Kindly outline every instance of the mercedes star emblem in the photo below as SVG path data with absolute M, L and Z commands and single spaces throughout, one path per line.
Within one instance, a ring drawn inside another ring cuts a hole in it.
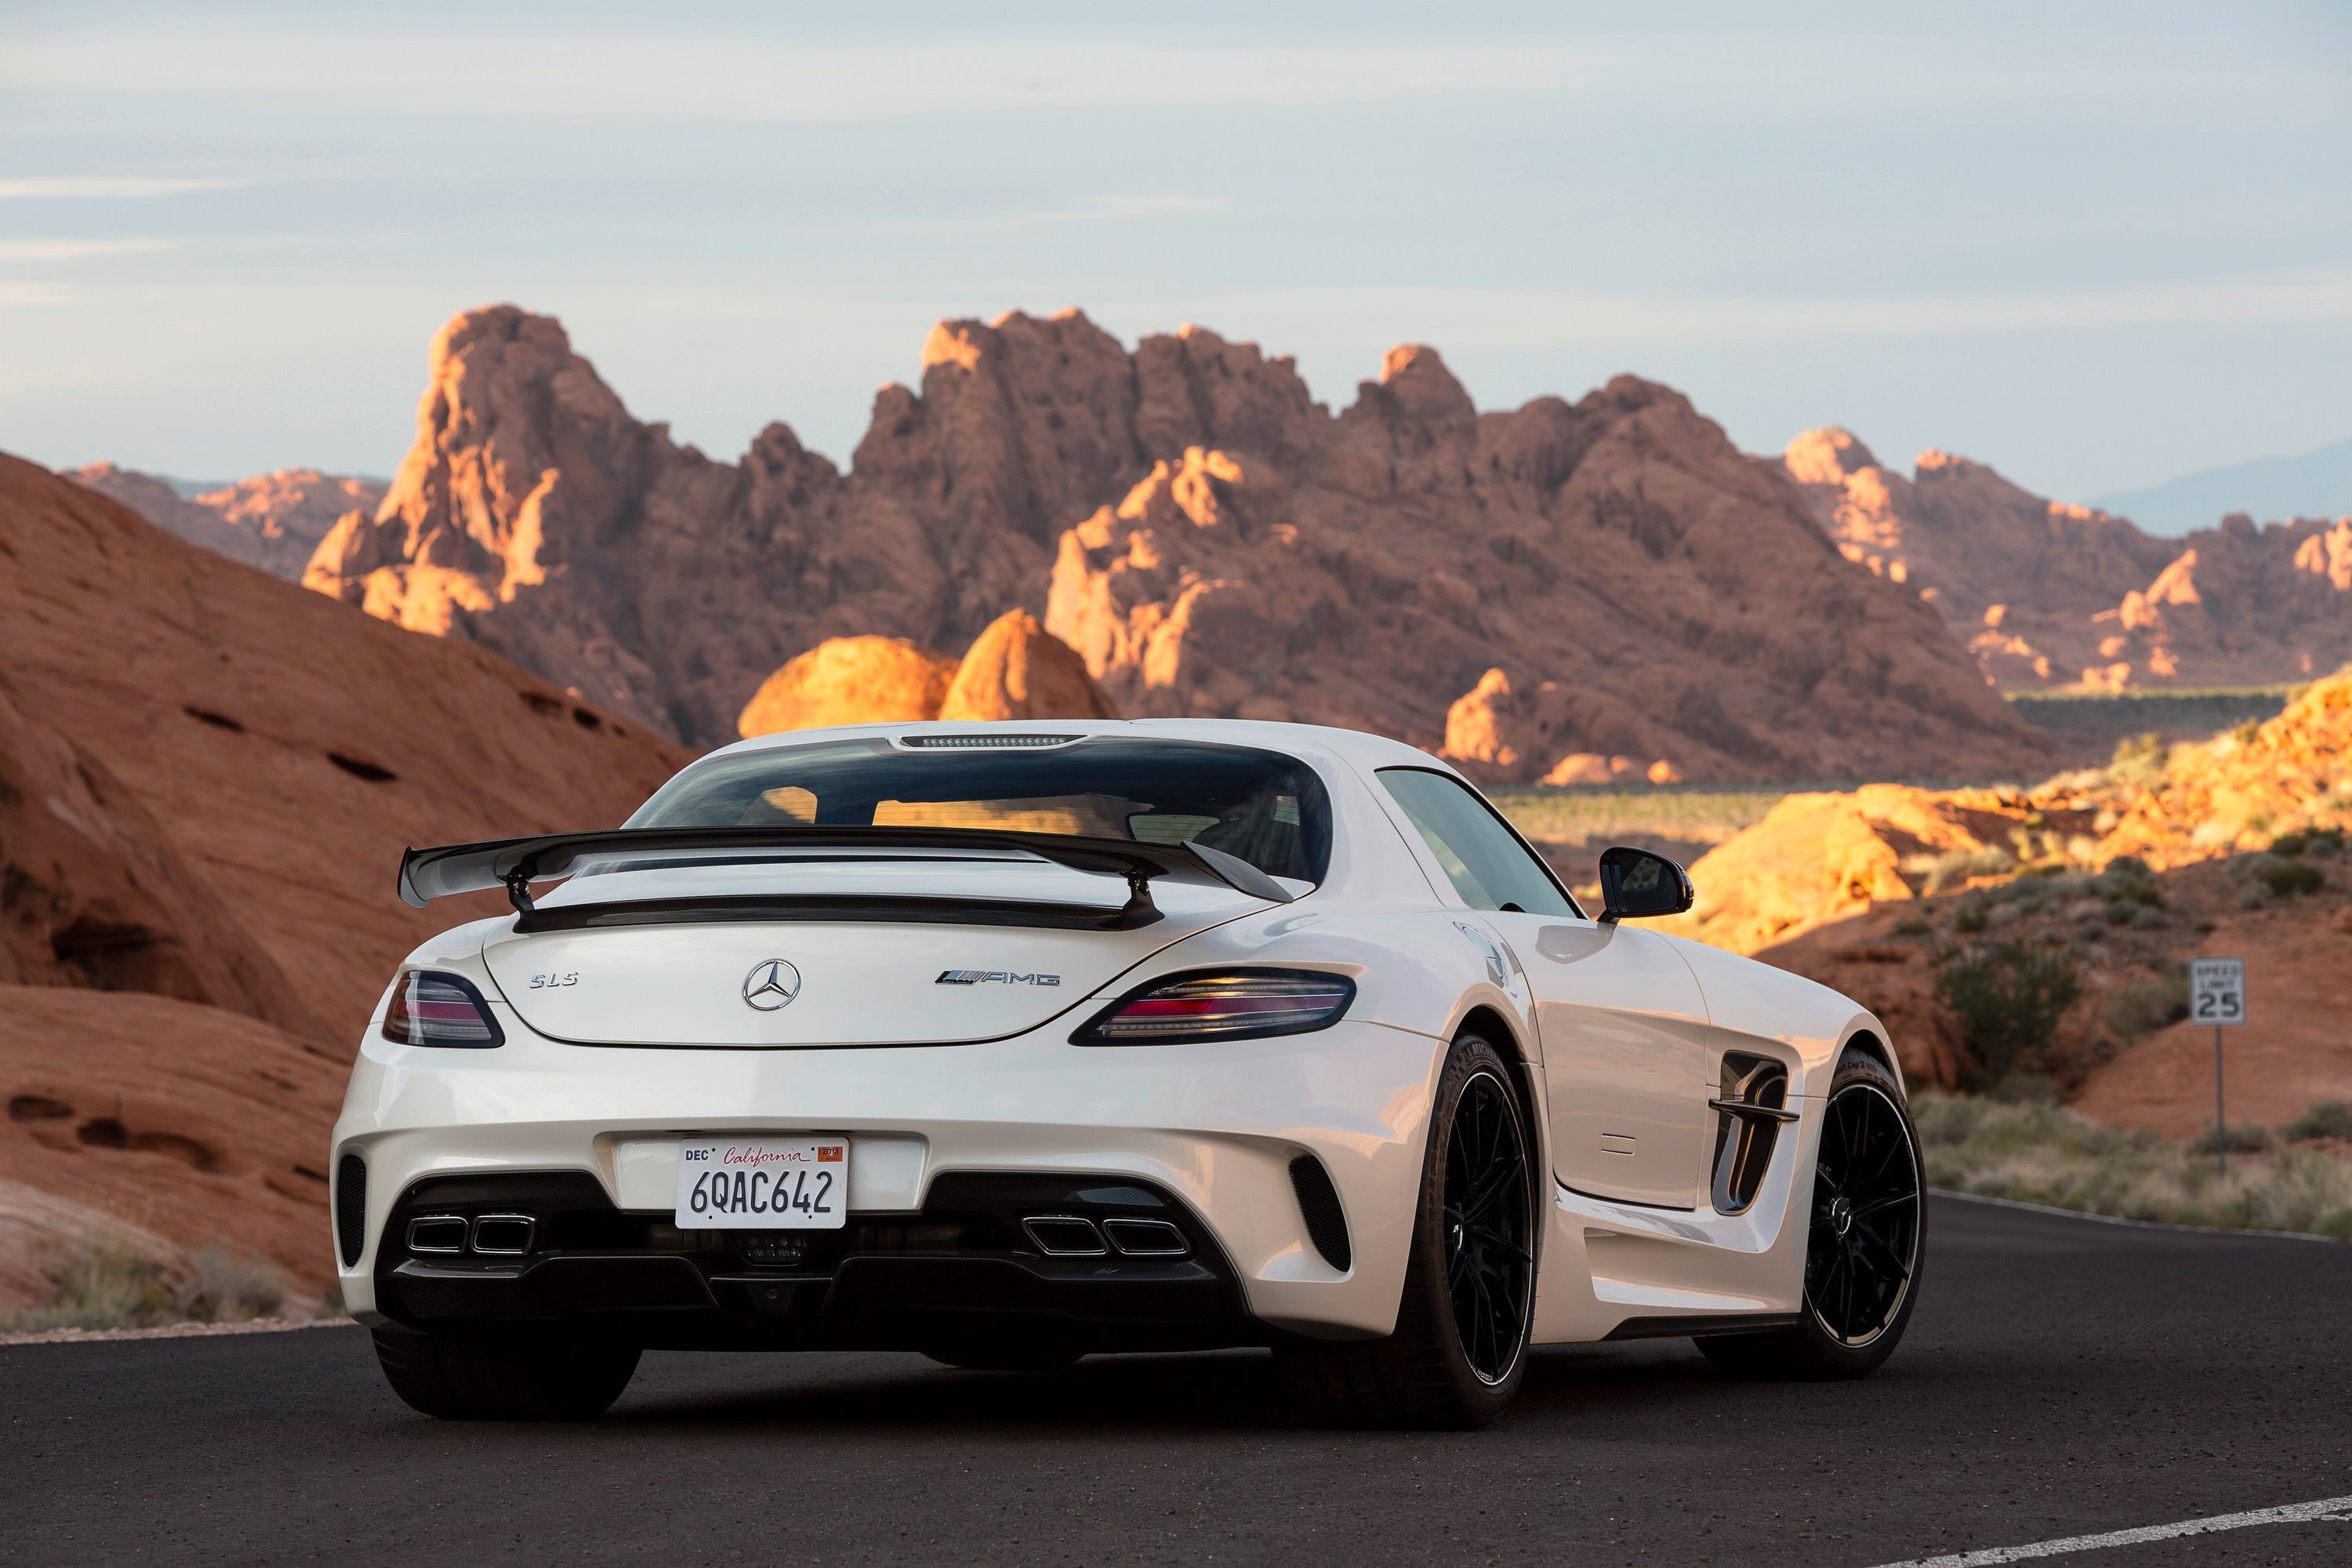
M 784 960 L 771 959 L 755 965 L 743 980 L 741 994 L 745 1003 L 758 1011 L 775 1011 L 795 1000 L 801 985 L 801 976 L 794 965 Z

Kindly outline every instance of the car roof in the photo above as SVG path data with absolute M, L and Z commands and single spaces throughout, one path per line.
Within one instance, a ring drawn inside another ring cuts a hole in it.
M 783 731 L 740 741 L 709 754 L 716 756 L 852 738 L 1031 732 L 1062 735 L 1155 738 L 1253 746 L 1296 754 L 1315 750 L 1338 756 L 1363 769 L 1410 765 L 1454 771 L 1446 763 L 1423 750 L 1388 737 L 1339 727 L 1261 721 L 1184 718 L 1126 720 L 1050 720 L 951 722 L 912 721 Z

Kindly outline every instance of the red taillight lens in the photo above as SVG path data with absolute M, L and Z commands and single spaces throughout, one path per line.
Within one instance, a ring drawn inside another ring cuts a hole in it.
M 492 1047 L 503 1045 L 503 1034 L 474 984 L 459 975 L 435 972 L 411 971 L 404 973 L 392 993 L 381 1031 L 385 1038 L 403 1044 L 453 1047 Z
M 1320 972 L 1266 969 L 1192 973 L 1160 980 L 1129 994 L 1095 1016 L 1071 1037 L 1076 1045 L 1145 1044 L 1249 1038 L 1307 1032 L 1327 1027 L 1344 1015 L 1355 994 L 1354 983 L 1346 976 Z

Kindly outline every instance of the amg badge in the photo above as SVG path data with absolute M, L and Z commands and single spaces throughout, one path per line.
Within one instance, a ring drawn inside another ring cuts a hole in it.
M 968 985 L 987 983 L 1024 984 L 1040 986 L 1059 986 L 1058 974 L 983 971 L 971 969 L 949 969 L 941 972 L 934 984 L 940 984 Z

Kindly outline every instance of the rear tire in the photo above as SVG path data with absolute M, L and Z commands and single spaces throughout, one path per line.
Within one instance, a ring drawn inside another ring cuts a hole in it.
M 1809 1237 L 1801 1320 L 1790 1329 L 1697 1338 L 1697 1348 L 1717 1368 L 1739 1376 L 1817 1381 L 1859 1378 L 1877 1369 L 1896 1349 L 1916 1306 L 1925 1251 L 1925 1183 L 1917 1134 L 1898 1084 L 1885 1067 L 1871 1057 L 1849 1052 L 1831 1082 L 1811 1193 L 1808 1201 Z
M 1440 1078 L 1397 1325 L 1386 1339 L 1344 1342 L 1290 1339 L 1276 1347 L 1277 1364 L 1292 1412 L 1307 1425 L 1458 1429 L 1487 1426 L 1506 1411 L 1524 1377 L 1534 1300 L 1536 1237 L 1541 1211 L 1536 1198 L 1530 1124 L 1515 1068 L 1488 1041 L 1467 1033 L 1454 1041 Z
M 415 1411 L 444 1419 L 527 1421 L 583 1420 L 597 1416 L 612 1405 L 630 1382 L 640 1358 L 640 1348 L 583 1334 L 554 1332 L 533 1336 L 459 1336 L 378 1328 L 373 1333 L 380 1365 L 393 1390 Z

